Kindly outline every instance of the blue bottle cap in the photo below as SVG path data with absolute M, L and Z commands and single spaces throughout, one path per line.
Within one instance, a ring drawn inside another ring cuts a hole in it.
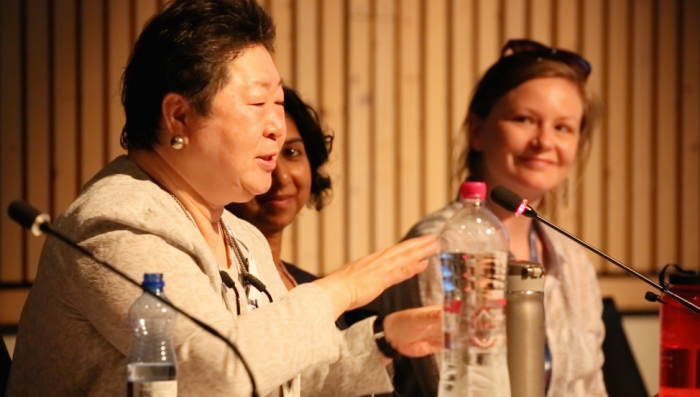
M 144 276 L 144 280 L 142 286 L 147 289 L 157 291 L 162 290 L 164 286 L 163 277 L 162 273 L 145 273 Z

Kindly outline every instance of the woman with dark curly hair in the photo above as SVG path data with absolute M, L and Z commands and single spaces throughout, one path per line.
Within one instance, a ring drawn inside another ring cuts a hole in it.
M 318 278 L 294 265 L 283 262 L 280 257 L 281 251 L 282 236 L 285 228 L 292 223 L 299 212 L 305 205 L 320 211 L 327 203 L 331 190 L 331 178 L 321 172 L 321 166 L 328 161 L 333 135 L 325 134 L 320 124 L 318 115 L 312 107 L 303 102 L 298 93 L 292 89 L 284 87 L 287 136 L 272 177 L 272 185 L 269 191 L 245 203 L 230 203 L 226 208 L 238 217 L 251 223 L 259 229 L 268 240 L 278 272 L 288 290 L 299 284 L 310 282 Z

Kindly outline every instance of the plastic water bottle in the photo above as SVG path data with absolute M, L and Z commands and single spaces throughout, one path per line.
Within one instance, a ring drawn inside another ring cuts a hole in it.
M 464 182 L 461 187 L 462 207 L 443 227 L 440 234 L 440 259 L 442 271 L 445 302 L 444 327 L 446 345 L 443 355 L 439 396 L 498 397 L 511 396 L 507 359 L 505 311 L 505 286 L 509 247 L 507 232 L 496 216 L 485 207 L 487 190 L 483 182 Z
M 176 359 L 172 338 L 172 334 L 176 319 L 176 312 L 171 308 L 149 294 L 144 292 L 141 296 L 132 306 L 129 313 L 131 326 L 133 331 L 131 352 L 129 356 L 128 373 L 128 396 L 133 397 L 149 396 L 158 397 L 166 397 L 177 396 Z M 163 290 L 164 284 L 162 274 L 145 274 L 142 286 L 148 289 L 161 297 L 165 297 Z

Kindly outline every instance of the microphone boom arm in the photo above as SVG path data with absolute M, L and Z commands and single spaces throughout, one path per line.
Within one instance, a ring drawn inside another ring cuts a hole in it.
M 215 337 L 223 341 L 235 354 L 239 358 L 245 369 L 250 379 L 252 390 L 251 397 L 258 397 L 257 386 L 249 365 L 240 352 L 236 345 L 213 328 L 189 314 L 162 297 L 157 295 L 134 280 L 110 264 L 94 256 L 94 254 L 71 240 L 55 228 L 50 222 L 50 218 L 45 214 L 41 214 L 28 204 L 20 201 L 14 201 L 10 207 L 10 216 L 24 227 L 29 227 L 34 235 L 39 236 L 41 232 L 54 237 L 105 267 L 128 282 L 136 286 L 187 318 Z M 27 218 L 35 218 L 32 220 Z
M 542 217 L 533 210 L 531 210 L 534 215 L 530 216 L 552 228 L 590 250 L 603 257 L 614 264 L 645 282 L 654 288 L 661 292 L 661 294 L 670 296 L 687 308 L 697 314 L 700 314 L 700 307 L 669 290 L 664 286 L 658 284 L 631 268 L 627 266 L 610 256 L 563 229 L 546 219 Z M 661 297 L 657 298 L 660 302 Z
M 696 314 L 700 314 L 700 307 L 667 289 L 662 279 L 663 286 L 658 284 L 596 248 L 544 218 L 539 215 L 534 209 L 527 205 L 527 200 L 523 200 L 518 194 L 503 186 L 496 186 L 491 190 L 490 197 L 493 202 L 510 212 L 515 214 L 516 217 L 520 215 L 540 221 L 558 232 L 569 238 L 631 274 L 640 279 L 661 292 L 661 297 L 649 291 L 644 298 L 652 302 L 658 301 L 663 303 L 662 299 L 663 295 L 668 295 L 687 308 Z

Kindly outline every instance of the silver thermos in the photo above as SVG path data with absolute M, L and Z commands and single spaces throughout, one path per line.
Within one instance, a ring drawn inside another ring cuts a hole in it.
M 506 289 L 507 308 L 506 313 L 507 345 L 508 364 L 511 388 L 511 397 L 543 397 L 545 393 L 545 377 L 544 364 L 545 342 L 544 307 L 544 269 L 541 264 L 525 261 L 509 260 L 508 267 Z

